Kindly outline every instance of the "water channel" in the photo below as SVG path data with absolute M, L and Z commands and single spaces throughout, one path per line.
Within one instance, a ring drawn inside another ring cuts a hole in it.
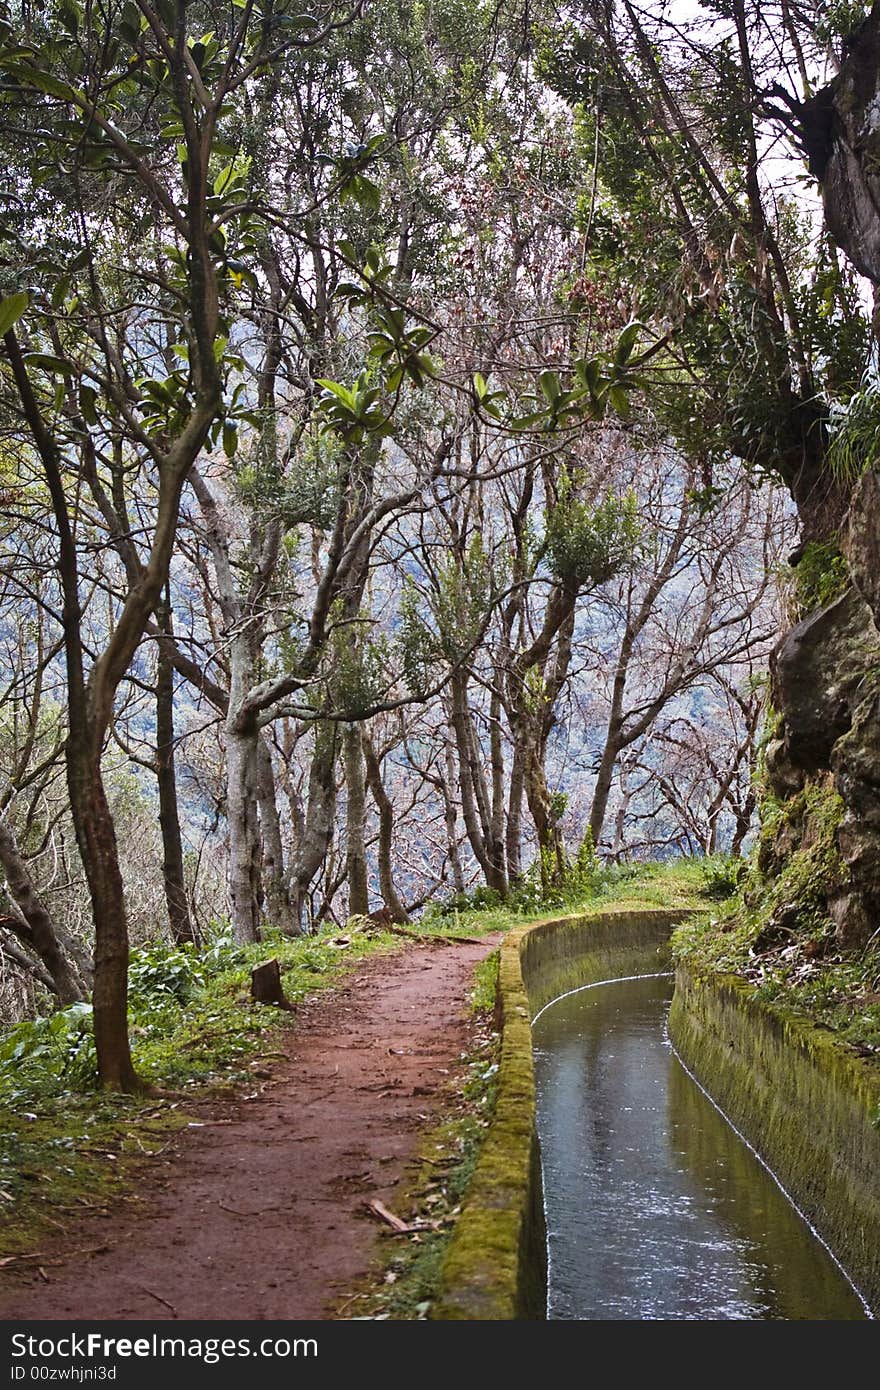
M 591 986 L 556 1000 L 539 1014 L 533 1030 L 548 1242 L 548 1317 L 552 1319 L 644 1320 L 655 1319 L 863 1319 L 864 1305 L 839 1267 L 760 1162 L 678 1062 L 666 1038 L 665 1021 L 673 985 L 671 977 L 653 977 Z

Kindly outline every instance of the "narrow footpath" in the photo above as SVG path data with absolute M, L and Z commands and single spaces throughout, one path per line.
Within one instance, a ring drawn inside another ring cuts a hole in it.
M 0 1272 L 0 1319 L 309 1319 L 329 1316 L 345 1291 L 379 1265 L 379 1225 L 366 1209 L 373 1198 L 393 1207 L 395 1186 L 417 1151 L 420 1133 L 438 1115 L 467 1043 L 472 968 L 498 944 L 495 936 L 478 943 L 420 946 L 362 961 L 340 985 L 300 1006 L 294 1026 L 281 1043 L 276 1034 L 270 1046 L 286 1053 L 265 1059 L 250 1098 L 203 1103 L 193 1108 L 194 1125 L 181 1131 L 142 1176 L 137 1199 L 102 1220 L 92 1216 L 71 1228 L 51 1256 L 101 1247 L 98 1252 L 31 1274 Z

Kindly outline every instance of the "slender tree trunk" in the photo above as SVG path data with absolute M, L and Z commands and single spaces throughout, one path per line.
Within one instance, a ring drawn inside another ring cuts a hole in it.
M 447 847 L 454 891 L 456 895 L 463 896 L 465 892 L 465 882 L 459 849 L 457 808 L 452 793 L 456 780 L 455 758 L 451 742 L 447 739 L 445 743 L 445 752 L 446 774 L 442 781 L 442 790 L 444 802 L 444 816 L 447 839 Z
M 346 785 L 346 807 L 347 873 L 349 896 L 349 915 L 366 915 L 369 911 L 369 896 L 365 841 L 366 799 L 363 752 L 359 725 L 351 724 L 346 727 L 343 737 L 343 751 Z
M 489 832 L 489 841 L 491 857 L 498 866 L 504 879 L 506 892 L 509 879 L 509 871 L 507 863 L 505 836 L 505 778 L 504 755 L 501 727 L 501 702 L 496 683 L 490 699 L 490 735 L 491 799 L 491 812 Z
M 303 919 L 309 888 L 324 861 L 333 835 L 336 800 L 336 782 L 335 773 L 337 750 L 335 725 L 317 727 L 315 747 L 310 766 L 308 800 L 303 831 L 292 863 L 290 897 L 295 921 L 300 931 L 304 930 Z
M 261 851 L 258 818 L 258 731 L 253 727 L 244 732 L 227 727 L 226 740 L 227 775 L 227 819 L 229 838 L 229 889 L 233 931 L 236 942 L 246 944 L 259 940 L 262 897 L 260 874 Z
M 82 740 L 72 730 L 68 738 L 68 787 L 77 843 L 89 888 L 95 928 L 95 961 L 93 995 L 93 1021 L 100 1083 L 105 1089 L 133 1094 L 148 1089 L 135 1072 L 131 1056 L 127 1020 L 129 946 L 126 906 L 113 818 L 106 797 L 100 765 L 100 751 L 82 747 Z
M 619 779 L 620 793 L 620 800 L 614 823 L 614 835 L 611 850 L 611 858 L 613 862 L 618 863 L 623 852 L 627 813 L 632 794 L 629 789 L 630 769 L 625 760 L 621 767 Z
M 620 750 L 615 728 L 609 725 L 603 750 L 594 791 L 589 824 L 594 844 L 598 850 L 603 830 L 615 769 Z
M 362 737 L 366 778 L 379 815 L 379 834 L 378 861 L 380 893 L 384 903 L 394 922 L 404 924 L 409 921 L 409 917 L 396 891 L 393 878 L 392 862 L 394 810 L 383 783 L 379 761 L 368 733 L 364 730 Z
M 156 769 L 160 813 L 159 817 L 163 849 L 163 875 L 166 903 L 173 939 L 178 944 L 196 944 L 197 937 L 190 915 L 185 879 L 183 851 L 176 783 L 174 715 L 173 707 L 174 687 L 174 669 L 168 645 L 160 641 L 158 645 L 156 688 Z M 173 628 L 169 597 L 166 590 L 165 602 L 157 614 L 158 627 L 166 637 L 173 640 Z
M 529 808 L 535 827 L 539 847 L 542 882 L 545 888 L 562 881 L 566 868 L 564 845 L 561 833 L 552 814 L 550 797 L 540 749 L 534 745 L 527 747 L 524 755 L 525 771 L 524 787 Z
M 511 882 L 517 882 L 521 876 L 522 870 L 522 804 L 524 792 L 524 771 L 522 754 L 517 741 L 515 743 L 512 760 L 508 798 L 506 841 L 506 853 L 509 878 Z
M 458 754 L 462 812 L 469 841 L 472 849 L 483 871 L 487 885 L 506 898 L 508 886 L 503 864 L 498 860 L 504 848 L 490 844 L 491 828 L 488 798 L 477 753 L 468 709 L 466 680 L 460 671 L 453 675 L 451 686 L 452 709 L 451 718 Z
M 60 1004 L 66 1005 L 85 999 L 87 995 L 86 983 L 75 961 L 65 946 L 48 910 L 38 892 L 12 835 L 5 822 L 0 821 L 0 860 L 5 874 L 8 892 L 20 911 L 24 922 L 20 926 L 12 916 L 6 924 L 39 958 L 49 975 Z
M 261 868 L 262 887 L 265 895 L 266 913 L 271 924 L 289 934 L 294 930 L 285 874 L 284 855 L 276 796 L 275 778 L 270 749 L 264 736 L 260 734 L 257 741 L 257 776 L 260 840 L 262 853 Z
M 749 832 L 757 800 L 755 791 L 751 788 L 748 793 L 744 804 L 741 810 L 735 812 L 735 830 L 732 842 L 731 852 L 734 857 L 741 857 L 743 844 Z

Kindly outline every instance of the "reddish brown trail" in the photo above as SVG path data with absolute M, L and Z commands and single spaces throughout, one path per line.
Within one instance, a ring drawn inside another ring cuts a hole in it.
M 40 1245 L 56 1261 L 68 1250 L 107 1249 L 44 1266 L 44 1276 L 15 1266 L 0 1271 L 0 1317 L 7 1319 L 309 1319 L 329 1316 L 343 1293 L 380 1264 L 380 1226 L 364 1209 L 372 1198 L 394 1207 L 394 1188 L 418 1149 L 420 1133 L 439 1112 L 467 1041 L 472 969 L 498 942 L 488 937 L 481 943 L 415 947 L 360 962 L 342 984 L 302 1005 L 285 1041 L 270 1044 L 286 1056 L 267 1060 L 259 1090 L 252 1098 L 205 1102 L 192 1112 L 200 1126 L 181 1130 L 161 1159 L 152 1161 L 142 1176 L 137 1205 L 127 1204 L 105 1219 L 90 1217 L 70 1227 L 55 1249 Z

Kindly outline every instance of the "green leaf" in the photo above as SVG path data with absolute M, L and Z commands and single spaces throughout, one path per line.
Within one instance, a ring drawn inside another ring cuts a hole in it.
M 631 404 L 626 390 L 618 383 L 609 384 L 607 395 L 610 403 L 620 418 L 625 420 L 629 418 L 631 413 Z
M 317 379 L 317 384 L 325 390 L 338 398 L 348 409 L 353 410 L 356 406 L 356 398 L 355 393 L 351 390 L 338 383 L 328 379 Z
M 600 386 L 601 378 L 601 370 L 598 362 L 594 359 L 583 359 L 575 364 L 575 376 L 589 392 L 593 397 L 597 394 Z
M 25 292 L 20 292 L 7 297 L 0 302 L 0 336 L 5 335 L 14 325 L 27 309 L 29 305 L 29 295 Z
M 381 197 L 378 185 L 363 175 L 354 175 L 350 185 L 351 192 L 358 204 L 370 211 L 378 211 L 380 207 Z
M 479 372 L 475 372 L 473 378 L 473 383 L 475 392 L 479 401 L 483 402 L 488 392 L 488 385 L 483 375 Z
M 618 366 L 623 366 L 630 358 L 639 333 L 643 326 L 639 321 L 632 321 L 624 329 L 618 339 L 615 349 L 615 361 Z
M 437 365 L 432 357 L 428 354 L 422 353 L 417 356 L 415 360 L 421 374 L 430 377 L 436 376 L 437 372 Z
M 48 354 L 38 353 L 30 353 L 25 355 L 24 360 L 28 367 L 33 367 L 53 375 L 57 374 L 72 375 L 76 369 L 73 363 L 68 360 Z
M 547 425 L 547 411 L 540 411 L 520 416 L 514 417 L 510 422 L 511 427 L 515 429 L 520 429 L 529 428 L 538 424 Z
M 229 164 L 222 169 L 214 181 L 214 193 L 221 196 L 224 192 L 234 180 L 236 172 L 233 164 Z
M 222 436 L 224 452 L 229 459 L 233 458 L 237 449 L 238 443 L 238 430 L 233 424 L 225 423 Z
M 47 94 L 68 101 L 75 100 L 82 95 L 77 93 L 74 88 L 63 82 L 52 74 L 24 64 L 7 62 L 2 64 L 6 71 L 24 85 L 30 86 Z
M 559 397 L 561 393 L 561 388 L 558 375 L 555 371 L 547 370 L 541 373 L 539 377 L 539 386 L 546 400 L 552 405 Z
M 96 406 L 97 394 L 93 388 L 83 383 L 80 388 L 79 397 L 80 410 L 86 423 L 91 426 L 97 425 L 98 421 Z

